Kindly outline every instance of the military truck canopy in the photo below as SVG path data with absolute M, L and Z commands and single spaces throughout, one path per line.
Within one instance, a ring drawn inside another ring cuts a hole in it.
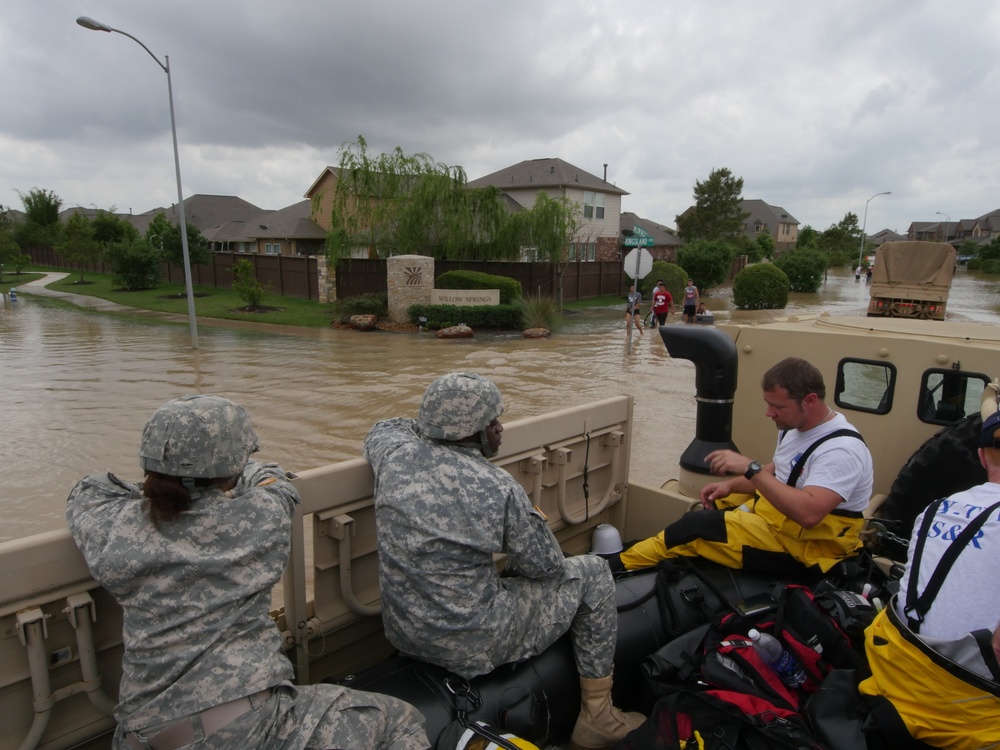
M 872 285 L 885 284 L 891 287 L 898 285 L 911 286 L 915 285 L 929 289 L 949 291 L 954 272 L 956 251 L 950 244 L 921 241 L 886 242 L 878 248 L 872 278 Z

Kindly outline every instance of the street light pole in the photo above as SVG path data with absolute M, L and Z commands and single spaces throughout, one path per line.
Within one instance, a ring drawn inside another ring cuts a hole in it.
M 938 215 L 942 215 L 946 217 L 945 228 L 943 234 L 943 241 L 947 243 L 948 241 L 948 226 L 950 223 L 950 215 L 944 212 L 936 211 L 935 213 Z
M 891 191 L 883 191 L 869 197 L 866 201 L 861 235 L 861 239 L 859 251 L 858 267 L 861 266 L 866 237 L 865 236 L 868 204 L 876 197 L 883 195 L 891 195 Z
M 164 62 L 160 61 L 142 41 L 128 33 L 99 22 L 85 16 L 77 17 L 77 23 L 86 29 L 121 34 L 131 39 L 141 46 L 167 75 L 169 105 L 178 201 L 178 217 L 180 224 L 183 262 L 191 343 L 193 349 L 199 348 L 187 233 L 183 197 L 172 88 L 172 82 L 168 56 L 164 55 Z

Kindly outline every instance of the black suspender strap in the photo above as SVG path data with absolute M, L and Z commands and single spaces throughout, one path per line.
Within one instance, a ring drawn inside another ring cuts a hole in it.
M 846 428 L 841 428 L 821 437 L 811 444 L 801 455 L 794 465 L 785 484 L 791 487 L 795 487 L 796 483 L 801 475 L 806 461 L 816 449 L 823 443 L 829 440 L 840 437 L 853 437 L 864 442 L 863 438 L 857 431 Z M 782 431 L 781 439 L 786 434 Z
M 993 513 L 1000 509 L 1000 502 L 994 504 L 979 514 L 951 541 L 934 570 L 923 593 L 917 596 L 917 585 L 922 555 L 928 533 L 938 509 L 945 500 L 941 499 L 930 505 L 924 513 L 924 517 L 909 566 L 909 577 L 904 610 L 910 629 L 917 634 L 924 617 L 931 607 L 948 573 L 961 553 L 982 527 Z

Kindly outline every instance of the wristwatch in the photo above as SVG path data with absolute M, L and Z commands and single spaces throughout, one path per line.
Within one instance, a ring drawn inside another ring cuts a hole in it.
M 744 477 L 749 480 L 751 479 L 763 469 L 761 465 L 757 460 L 752 460 L 748 465 L 747 469 L 744 473 Z

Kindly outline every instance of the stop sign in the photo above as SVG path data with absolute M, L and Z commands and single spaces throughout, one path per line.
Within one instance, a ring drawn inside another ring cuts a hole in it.
M 624 273 L 634 280 L 643 278 L 652 271 L 653 262 L 653 258 L 649 251 L 642 247 L 637 247 L 630 251 L 624 258 Z

